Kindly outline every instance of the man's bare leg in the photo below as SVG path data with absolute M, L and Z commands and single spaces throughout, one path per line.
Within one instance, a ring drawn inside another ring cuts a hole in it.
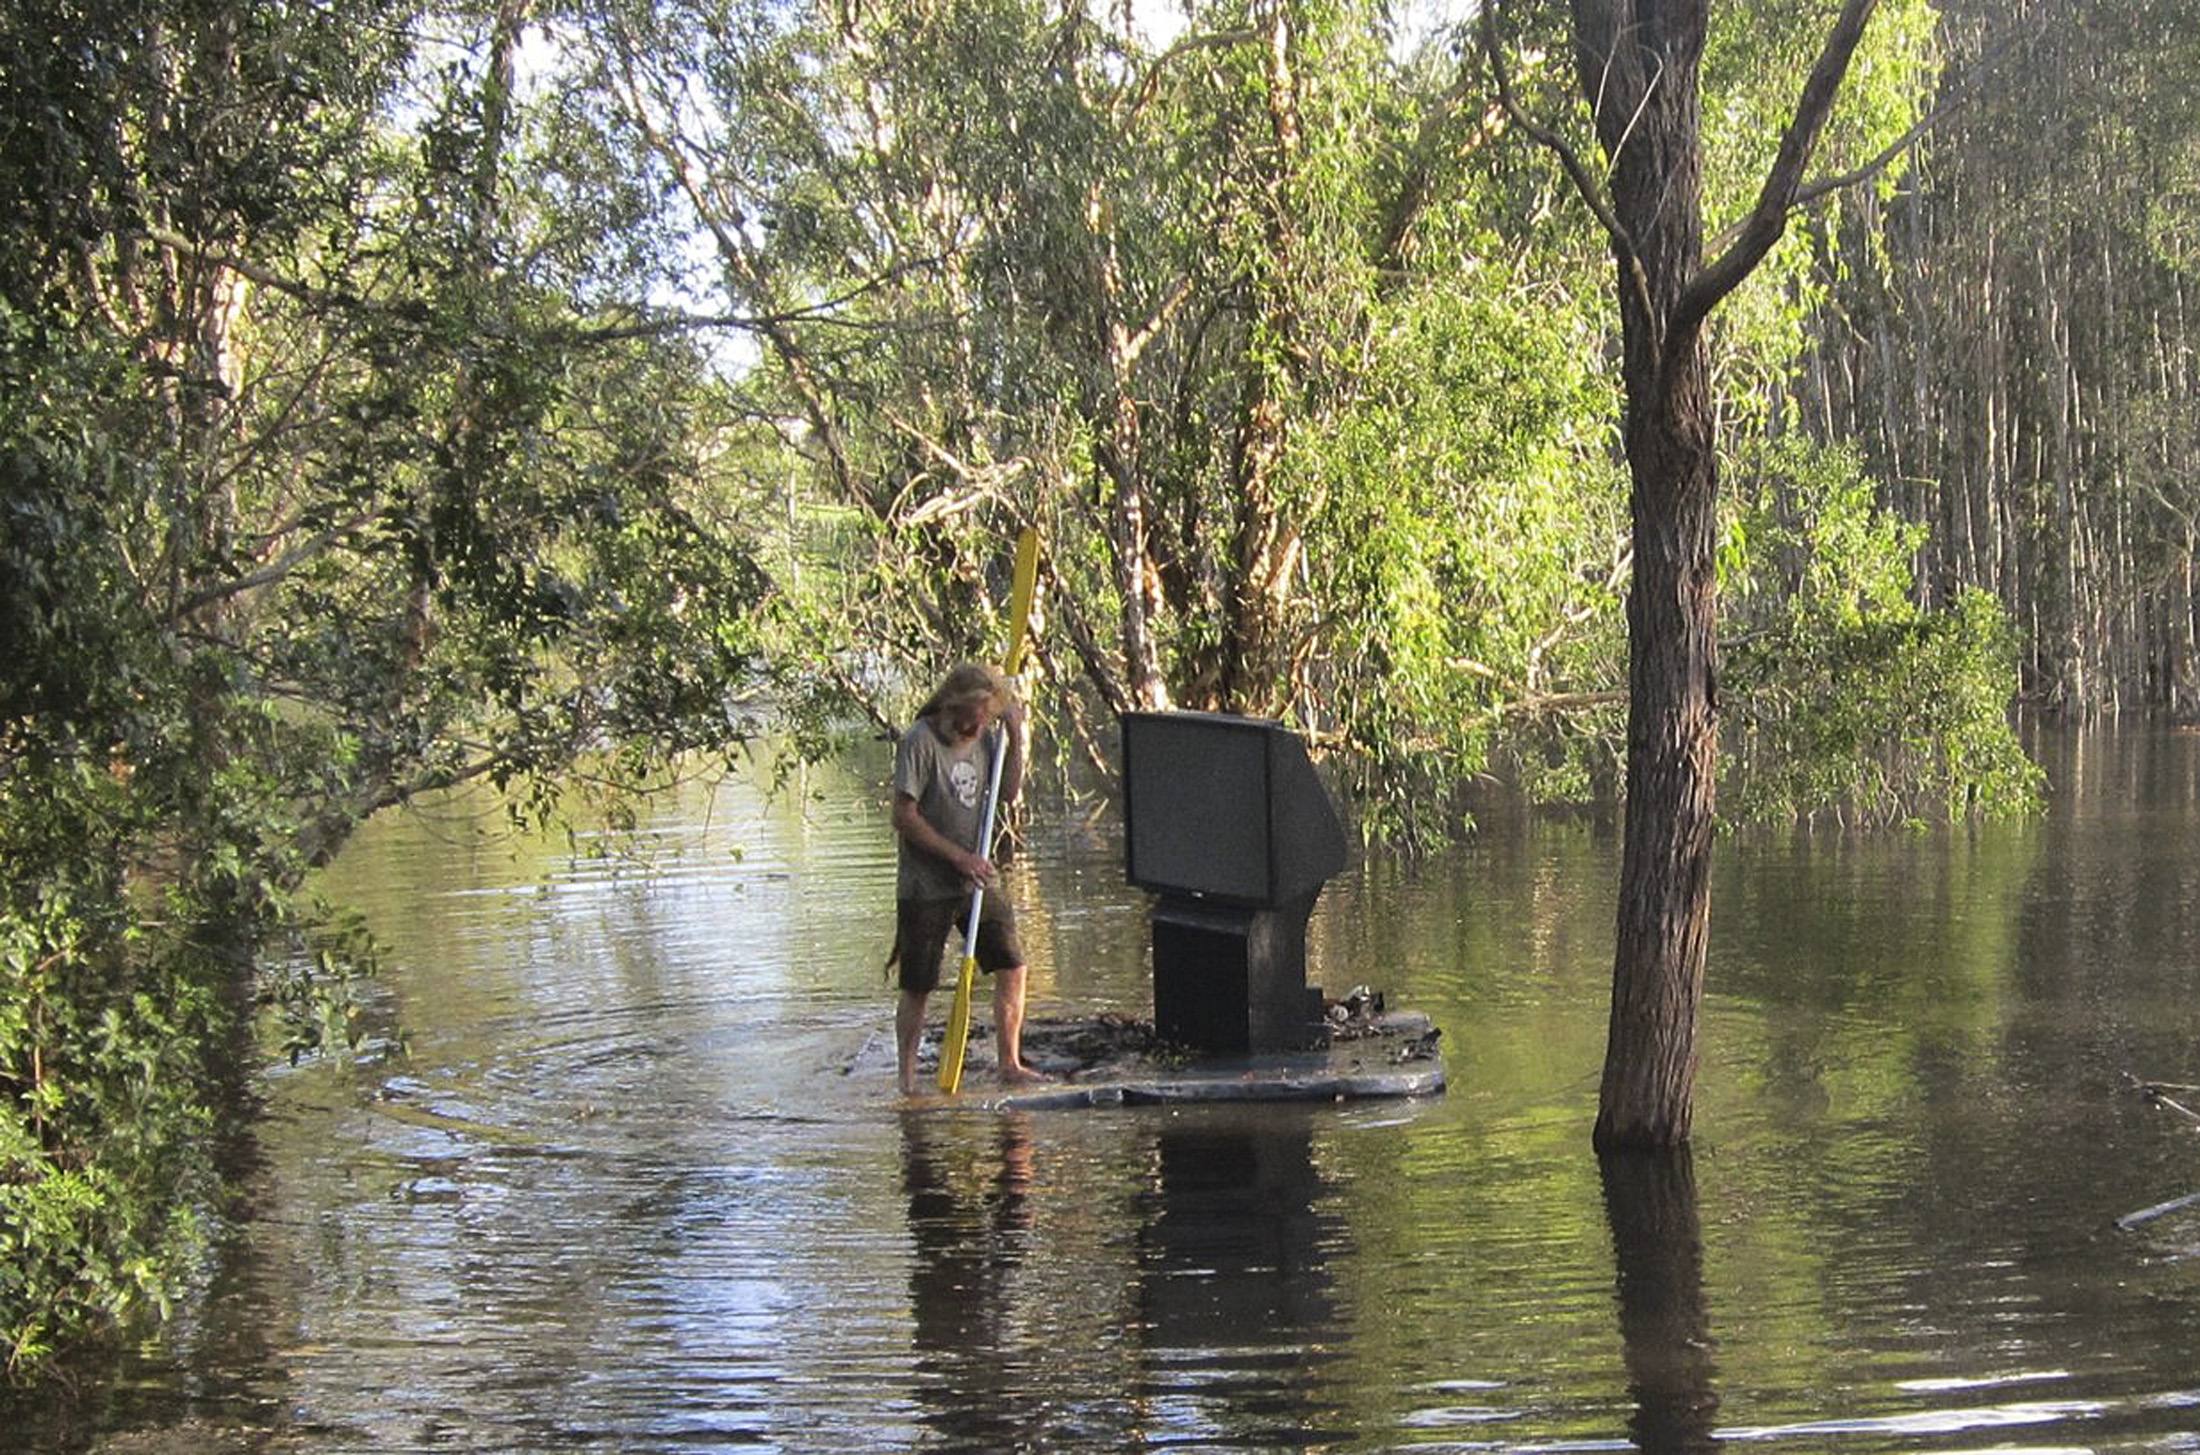
M 900 1091 L 905 1096 L 918 1095 L 917 1055 L 925 1024 L 926 992 L 902 991 L 897 1005 L 896 1023 L 897 1065 Z
M 1026 966 L 1019 965 L 994 973 L 993 1002 L 999 1079 L 1003 1084 L 1014 1085 L 1046 1080 L 1045 1076 L 1024 1064 L 1020 1050 L 1025 1012 Z

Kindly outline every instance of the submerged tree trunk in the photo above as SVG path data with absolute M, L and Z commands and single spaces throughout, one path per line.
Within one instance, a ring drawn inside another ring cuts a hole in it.
M 1615 241 L 1627 389 L 1625 446 L 1631 481 L 1634 572 L 1628 601 L 1630 706 L 1627 759 L 1627 807 L 1610 1027 L 1596 1135 L 1599 1146 L 1672 1144 L 1688 1137 L 1696 1062 L 1695 1033 L 1707 942 L 1716 763 L 1716 438 L 1701 329 L 1679 318 L 1683 294 L 1701 268 L 1702 242 L 1698 75 L 1706 22 L 1703 4 L 1604 6 L 1585 0 L 1575 6 L 1578 62 L 1585 94 L 1603 97 L 1598 132 L 1612 161 L 1611 212 L 1625 236 Z
M 1619 893 L 1611 1018 L 1595 1138 L 1599 1148 L 1674 1146 L 1690 1137 L 1698 1017 L 1707 943 L 1716 774 L 1716 427 L 1703 335 L 1708 314 L 1759 264 L 1783 231 L 1807 162 L 1876 0 L 1846 0 L 1804 88 L 1761 192 L 1728 251 L 1704 264 L 1699 74 L 1708 25 L 1707 0 L 1574 0 L 1572 11 L 1577 74 L 1610 166 L 1609 196 L 1561 140 L 1529 125 L 1562 159 L 1612 239 L 1624 342 L 1625 447 L 1631 478 L 1634 566 L 1628 611 L 1630 634 L 1627 824 Z M 1485 7 L 1485 39 L 1508 106 L 1512 104 L 1490 11 Z
M 1666 1145 L 1689 1136 L 1696 1057 L 1695 1033 L 1708 939 L 1717 752 L 1715 547 L 1717 482 L 1707 372 L 1702 350 L 1696 347 L 1659 408 L 1631 412 L 1626 442 L 1633 487 L 1634 574 L 1628 601 L 1630 698 L 1625 829 L 1611 1016 L 1596 1135 L 1599 1146 Z

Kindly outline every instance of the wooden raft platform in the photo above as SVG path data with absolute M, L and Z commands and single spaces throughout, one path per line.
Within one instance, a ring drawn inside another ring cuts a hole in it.
M 1137 1105 L 1275 1101 L 1332 1101 L 1429 1096 L 1443 1092 L 1447 1078 L 1438 1045 L 1441 1034 L 1424 1014 L 1355 1009 L 1340 1019 L 1333 1011 L 1330 1044 L 1321 1048 L 1243 1056 L 1193 1056 L 1158 1042 L 1150 1023 L 1116 1016 L 1028 1020 L 1024 1034 L 1025 1062 L 1059 1079 L 1023 1088 L 1002 1088 L 995 1080 L 996 1061 L 989 1027 L 972 1026 L 961 1095 L 938 1103 L 1008 1110 L 1044 1110 Z M 934 1048 L 929 1038 L 921 1055 L 928 1063 Z

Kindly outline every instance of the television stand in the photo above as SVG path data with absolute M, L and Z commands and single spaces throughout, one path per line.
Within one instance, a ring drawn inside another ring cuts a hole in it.
M 1273 908 L 1238 907 L 1185 896 L 1163 894 L 1151 910 L 1156 1032 L 1163 1041 L 1218 1055 L 1292 1051 L 1319 1044 L 1324 1034 L 1321 991 L 1306 984 L 1306 931 L 1316 893 Z

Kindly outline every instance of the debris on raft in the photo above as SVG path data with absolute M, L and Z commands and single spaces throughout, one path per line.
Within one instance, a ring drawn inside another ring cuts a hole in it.
M 1385 1011 L 1384 996 L 1364 985 L 1356 987 L 1340 999 L 1328 1002 L 1324 1009 L 1331 1042 L 1356 1039 L 1379 1034 L 1378 1024 Z
M 1081 1077 L 1117 1068 L 1126 1069 L 1186 1058 L 1184 1053 L 1161 1042 L 1151 1021 L 1112 1013 L 1073 1019 L 1029 1018 L 1023 1031 L 1024 1060 L 1055 1075 Z
M 1152 1021 L 1111 1013 L 1074 1019 L 1033 1018 L 1025 1023 L 1024 1040 L 1025 1059 L 1053 1074 L 1080 1079 L 1114 1070 L 1140 1070 L 1156 1066 L 1187 1067 L 1201 1059 L 1198 1053 L 1162 1041 Z M 1381 1039 L 1387 1042 L 1387 1059 L 1395 1064 L 1437 1058 L 1442 1031 L 1421 1018 L 1390 1016 L 1382 994 L 1361 986 L 1325 1006 L 1323 1035 L 1305 1049 L 1315 1053 L 1343 1043 Z M 971 1039 L 979 1040 L 986 1032 L 974 1025 Z
M 1389 1011 L 1377 995 L 1361 988 L 1325 1007 L 1316 1043 L 1297 1050 L 1243 1055 L 1199 1053 L 1161 1039 L 1152 1021 L 1115 1013 L 1072 1018 L 1032 1017 L 1023 1032 L 1024 1061 L 1049 1079 L 1043 1084 L 996 1092 L 985 1085 L 995 1052 L 988 1027 L 973 1026 L 968 1053 L 965 1105 L 1029 1110 L 1167 1103 L 1270 1101 L 1338 1101 L 1371 1097 L 1417 1097 L 1443 1092 L 1447 1076 L 1438 1047 L 1442 1034 L 1422 1013 Z M 934 1038 L 928 1036 L 919 1060 L 928 1063 L 937 1055 Z
M 1337 1101 L 1371 1098 L 1416 1098 L 1443 1093 L 1448 1082 L 1439 1029 L 1421 1012 L 1389 1010 L 1380 995 L 1359 986 L 1338 1001 L 1325 1003 L 1315 1043 L 1295 1050 L 1232 1055 L 1196 1051 L 1164 1041 L 1151 1020 L 1119 1013 L 1027 1019 L 1023 1035 L 1024 1061 L 1047 1078 L 1043 1083 L 1009 1089 L 991 1086 L 997 1053 L 990 1025 L 971 1025 L 962 1097 L 919 1097 L 916 1106 L 1031 1110 L 1204 1102 Z M 844 1075 L 889 1076 L 894 1068 L 891 1030 L 872 1031 L 842 1070 Z M 937 1064 L 938 1034 L 934 1029 L 919 1045 L 919 1068 L 928 1080 Z

